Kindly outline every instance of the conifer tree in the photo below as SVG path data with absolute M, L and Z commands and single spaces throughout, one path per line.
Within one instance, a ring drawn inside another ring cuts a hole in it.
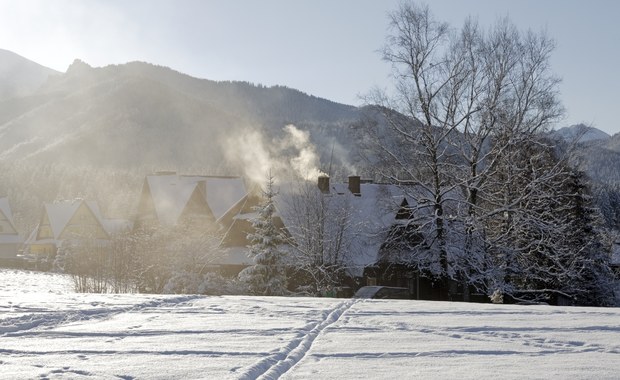
M 274 179 L 270 172 L 266 188 L 263 192 L 264 201 L 255 208 L 258 215 L 252 222 L 254 232 L 247 235 L 250 241 L 250 253 L 254 260 L 254 265 L 243 270 L 239 276 L 242 281 L 246 283 L 250 292 L 255 295 L 282 295 L 286 294 L 287 282 L 285 260 L 285 254 L 279 247 L 284 241 L 281 231 L 274 223 L 273 218 L 275 211 L 274 198 L 277 194 L 274 188 Z

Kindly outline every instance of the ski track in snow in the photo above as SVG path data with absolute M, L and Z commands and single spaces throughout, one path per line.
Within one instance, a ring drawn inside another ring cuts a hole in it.
M 511 332 L 501 332 L 496 328 L 487 330 L 483 328 L 455 328 L 445 331 L 429 328 L 423 328 L 417 329 L 407 328 L 406 331 L 441 336 L 456 339 L 460 339 L 493 343 L 510 342 L 542 350 L 531 353 L 534 354 L 544 354 L 546 353 L 553 354 L 583 352 L 602 352 L 607 353 L 620 354 L 620 346 L 612 347 L 606 347 L 601 345 L 589 343 L 577 340 L 568 340 L 552 339 L 548 337 L 536 335 L 536 329 L 532 328 L 515 329 Z M 558 329 L 547 329 L 539 331 L 548 335 L 550 331 Z M 489 353 L 496 354 L 502 353 L 497 351 L 489 351 Z M 512 354 L 523 354 L 520 351 Z M 472 352 L 463 352 L 464 355 Z
M 24 314 L 17 317 L 0 319 L 0 337 L 5 336 L 18 336 L 24 334 L 33 329 L 52 329 L 60 325 L 73 322 L 86 321 L 109 318 L 118 314 L 143 310 L 148 308 L 175 307 L 191 301 L 201 296 L 192 295 L 192 296 L 167 297 L 160 299 L 150 300 L 142 303 L 129 306 L 115 307 L 96 307 L 100 304 L 95 302 L 90 304 L 95 308 L 72 311 L 49 311 L 41 310 Z
M 339 304 L 334 308 L 323 313 L 323 318 L 317 322 L 311 323 L 301 330 L 297 337 L 291 341 L 277 352 L 259 361 L 246 370 L 246 372 L 239 377 L 239 380 L 249 380 L 253 379 L 268 380 L 273 380 L 277 379 L 291 369 L 307 355 L 318 336 L 331 325 L 337 322 L 340 318 L 357 300 L 348 300 Z

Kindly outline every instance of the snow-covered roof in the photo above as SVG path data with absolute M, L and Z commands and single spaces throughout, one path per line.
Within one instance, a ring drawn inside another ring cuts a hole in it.
M 365 267 L 377 261 L 379 249 L 384 241 L 390 226 L 394 223 L 397 212 L 406 196 L 401 188 L 395 185 L 365 183 L 360 185 L 360 196 L 356 196 L 349 191 L 347 184 L 330 184 L 330 193 L 321 195 L 327 200 L 326 204 L 332 215 L 337 215 L 342 212 L 348 213 L 348 225 L 344 230 L 347 239 L 350 243 L 349 251 L 351 254 L 348 260 L 349 271 L 352 275 L 361 276 Z M 294 205 L 298 184 L 284 184 L 278 187 L 280 192 L 276 199 L 276 206 L 285 225 L 295 238 L 295 229 L 291 228 L 295 223 L 296 213 Z M 303 191 L 310 191 L 316 194 L 321 192 L 316 185 L 309 184 L 308 188 Z M 339 228 L 335 225 L 328 228 Z
M 189 176 L 171 174 L 169 175 L 159 175 L 147 176 L 147 181 L 157 216 L 160 223 L 167 226 L 175 225 L 188 203 L 192 195 L 200 185 L 203 191 L 202 195 L 205 199 L 208 206 L 216 220 L 247 194 L 242 177 L 223 177 Z
M 69 201 L 60 201 L 52 203 L 45 203 L 44 206 L 50 225 L 54 239 L 58 239 L 63 230 L 82 202 L 82 200 L 71 200 Z
M 106 233 L 110 234 L 130 227 L 130 221 L 119 219 L 107 219 L 103 218 L 99 205 L 96 201 L 87 201 L 80 199 L 65 200 L 48 203 L 44 203 L 44 207 L 52 232 L 53 238 L 37 240 L 38 231 L 41 225 L 37 225 L 26 241 L 27 244 L 35 242 L 40 243 L 58 243 L 60 236 L 73 216 L 81 205 L 85 204 L 92 213 L 95 218 L 100 224 Z
M 44 206 L 49 219 L 50 225 L 55 239 L 57 239 L 65 228 L 72 217 L 80 206 L 80 205 L 85 204 L 91 211 L 98 222 L 105 228 L 104 224 L 104 220 L 97 202 L 93 201 L 87 201 L 80 199 L 73 200 L 68 200 L 58 201 L 51 203 L 45 203 Z
M 22 242 L 22 239 L 17 232 L 14 222 L 13 217 L 9 203 L 8 198 L 3 196 L 0 200 L 0 210 L 4 215 L 7 219 L 13 229 L 14 233 L 4 233 L 0 234 L 0 244 L 18 244 Z
M 4 214 L 11 224 L 12 225 L 14 226 L 14 222 L 13 217 L 9 203 L 8 197 L 3 197 L 1 198 L 0 199 L 0 211 Z
M 246 195 L 246 189 L 243 179 L 240 177 L 227 178 L 223 177 L 208 177 L 205 179 L 206 183 L 206 196 L 207 202 L 215 218 L 218 219 L 235 204 Z

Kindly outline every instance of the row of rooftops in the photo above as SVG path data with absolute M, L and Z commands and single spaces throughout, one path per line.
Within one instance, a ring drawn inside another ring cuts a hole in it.
M 192 212 L 203 213 L 228 230 L 238 218 L 247 219 L 253 214 L 252 206 L 256 204 L 258 199 L 258 188 L 248 189 L 242 177 L 222 176 L 180 175 L 175 172 L 158 172 L 146 177 L 138 207 L 137 222 L 150 217 L 163 226 L 174 226 L 185 213 Z M 359 264 L 370 262 L 375 259 L 380 241 L 375 242 L 367 241 L 363 236 L 375 236 L 381 230 L 392 225 L 404 206 L 413 205 L 414 201 L 407 196 L 399 185 L 377 184 L 362 179 L 358 176 L 349 177 L 348 183 L 330 183 L 330 177 L 322 176 L 318 178 L 316 189 L 321 193 L 336 196 L 340 195 L 350 208 L 351 217 L 356 221 L 356 231 L 351 231 L 357 235 Z M 101 225 L 108 235 L 132 228 L 133 222 L 126 220 L 104 218 L 96 201 L 74 200 L 45 203 L 41 223 L 28 237 L 26 244 L 41 242 L 38 238 L 38 230 L 46 217 L 52 232 L 51 241 L 57 241 L 80 205 L 88 208 L 97 222 Z M 290 214 L 287 209 L 295 192 L 293 183 L 278 184 L 279 195 L 276 199 L 277 212 L 285 226 L 289 224 Z M 7 198 L 0 198 L 0 210 L 15 230 L 14 234 L 0 234 L 0 244 L 12 240 L 19 240 Z M 616 244 L 614 248 L 613 260 L 620 265 L 620 245 Z
M 159 172 L 145 178 L 135 221 L 137 225 L 147 222 L 154 222 L 162 226 L 176 226 L 184 215 L 201 215 L 218 224 L 223 232 L 228 232 L 239 219 L 250 220 L 254 212 L 253 207 L 260 201 L 260 190 L 256 187 L 248 189 L 242 177 L 218 176 L 179 175 L 174 172 Z M 317 193 L 328 194 L 339 202 L 329 202 L 332 206 L 339 207 L 346 203 L 350 208 L 351 217 L 355 220 L 356 228 L 347 231 L 365 237 L 374 236 L 379 229 L 387 227 L 393 222 L 398 209 L 402 204 L 405 195 L 398 186 L 373 184 L 356 177 L 349 177 L 349 183 L 330 183 L 328 177 L 321 177 L 319 187 L 310 185 Z M 86 207 L 95 219 L 109 235 L 118 230 L 131 228 L 132 223 L 128 221 L 108 219 L 103 216 L 96 202 L 78 199 L 44 204 L 42 219 L 26 240 L 26 245 L 54 243 L 58 247 L 64 231 L 80 206 Z M 285 226 L 291 223 L 290 205 L 297 183 L 286 183 L 277 185 L 280 193 L 276 200 L 277 214 Z M 377 251 L 381 242 L 357 236 L 356 258 L 360 266 L 375 259 Z M 49 225 L 53 235 L 41 239 L 40 230 L 43 225 Z M 246 248 L 247 241 L 233 246 L 239 248 Z

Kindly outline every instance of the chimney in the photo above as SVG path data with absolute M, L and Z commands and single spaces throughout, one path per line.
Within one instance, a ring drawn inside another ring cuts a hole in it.
M 318 177 L 318 187 L 322 193 L 329 193 L 329 185 L 330 187 L 329 181 L 329 177 L 325 175 L 322 175 Z
M 348 179 L 348 190 L 356 196 L 361 196 L 361 181 L 360 176 L 349 176 Z

